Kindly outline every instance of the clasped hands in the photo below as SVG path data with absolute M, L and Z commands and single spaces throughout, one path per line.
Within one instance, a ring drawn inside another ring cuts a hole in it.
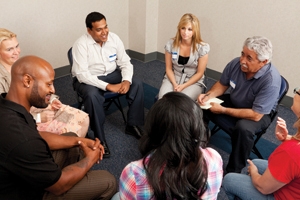
M 177 84 L 173 85 L 173 88 L 175 92 L 180 92 L 186 88 L 185 84 L 179 84 L 175 83 Z
M 83 151 L 86 157 L 88 157 L 92 159 L 93 161 L 93 163 L 99 163 L 103 158 L 104 152 L 104 148 L 101 143 L 99 139 L 97 138 L 94 140 L 89 139 L 85 138 L 79 138 L 78 143 L 78 144 Z
M 121 94 L 125 94 L 129 91 L 130 87 L 130 82 L 126 80 L 122 81 L 121 83 L 115 84 L 109 84 L 106 86 L 106 90 Z

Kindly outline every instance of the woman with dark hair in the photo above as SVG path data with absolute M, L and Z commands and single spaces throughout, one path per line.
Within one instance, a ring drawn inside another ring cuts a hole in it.
M 171 92 L 166 94 L 154 104 L 147 116 L 145 127 L 145 135 L 141 138 L 140 145 L 140 150 L 143 156 L 140 160 L 129 163 L 124 169 L 121 175 L 118 195 L 120 199 L 216 199 L 221 185 L 223 173 L 221 156 L 217 152 L 211 148 L 205 148 L 209 137 L 206 133 L 202 118 L 202 111 L 198 104 L 186 95 L 182 93 L 175 92 Z

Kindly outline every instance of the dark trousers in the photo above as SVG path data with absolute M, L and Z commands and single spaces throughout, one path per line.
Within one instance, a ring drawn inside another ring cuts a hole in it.
M 117 182 L 115 178 L 112 174 L 107 171 L 103 170 L 90 170 L 82 179 L 69 190 L 63 194 L 59 196 L 55 196 L 55 195 L 49 192 L 44 192 L 43 200 L 47 200 L 70 199 L 75 200 L 88 199 L 92 200 L 97 199 L 110 199 L 116 193 L 117 187 Z M 67 166 L 77 162 L 84 157 L 83 153 L 79 147 L 72 147 L 74 148 L 60 150 L 52 151 L 52 155 L 56 164 L 62 169 Z M 73 136 L 77 137 L 76 133 L 66 133 L 63 135 Z
M 249 157 L 254 143 L 255 132 L 256 133 L 269 126 L 271 122 L 271 118 L 269 114 L 264 115 L 258 122 L 250 120 L 232 117 L 228 115 L 218 114 L 213 113 L 208 110 L 204 110 L 204 120 L 207 124 L 210 120 L 211 121 L 220 126 L 226 133 L 230 135 L 231 139 L 232 149 L 226 169 L 226 172 L 240 172 L 246 165 L 246 161 Z M 234 108 L 234 106 L 231 102 L 229 93 L 218 97 L 223 100 L 222 106 Z
M 104 131 L 105 113 L 103 105 L 105 101 L 105 99 L 103 95 L 104 91 L 94 86 L 88 85 L 83 83 L 79 83 L 75 78 L 73 85 L 78 94 L 82 97 L 85 110 L 89 115 L 90 119 L 90 126 L 96 137 L 100 139 L 100 141 L 106 142 L 105 137 Z M 144 98 L 143 85 L 141 81 L 133 77 L 132 79 L 132 83 L 129 90 L 126 95 L 126 99 L 129 105 L 129 109 L 127 115 L 127 125 L 144 125 Z M 112 84 L 116 84 L 121 82 L 122 78 L 121 71 L 118 69 L 106 76 L 99 76 L 98 79 L 106 82 Z

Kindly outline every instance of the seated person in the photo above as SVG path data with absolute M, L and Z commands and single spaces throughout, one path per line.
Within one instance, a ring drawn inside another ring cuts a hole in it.
M 241 199 L 300 199 L 300 144 L 299 146 L 300 138 L 300 90 L 298 88 L 294 90 L 295 95 L 293 101 L 292 110 L 298 119 L 294 125 L 298 132 L 292 136 L 288 135 L 285 121 L 278 117 L 275 133 L 277 138 L 283 141 L 274 151 L 270 156 L 268 160 L 256 159 L 252 160 L 248 160 L 249 165 L 248 170 L 249 175 L 232 173 L 227 174 L 224 178 L 223 187 L 229 199 L 230 200 L 238 197 Z
M 182 92 L 190 97 L 194 100 L 196 100 L 199 94 L 203 93 L 205 85 L 204 84 L 204 74 L 208 60 L 208 53 L 210 49 L 209 44 L 203 42 L 201 38 L 200 31 L 200 25 L 199 21 L 195 15 L 187 13 L 182 16 L 178 24 L 176 36 L 168 41 L 165 47 L 165 53 L 166 73 L 163 80 L 159 93 L 158 98 L 160 99 L 166 93 L 172 91 Z
M 246 39 L 240 57 L 234 59 L 228 63 L 223 72 L 220 80 L 216 82 L 206 94 L 200 94 L 197 101 L 202 105 L 211 98 L 218 97 L 224 101 L 221 105 L 217 103 L 211 103 L 211 108 L 203 111 L 204 119 L 207 125 L 209 120 L 219 123 L 226 123 L 232 130 L 231 139 L 232 149 L 226 169 L 225 173 L 232 172 L 236 172 L 240 173 L 245 166 L 254 144 L 254 137 L 256 132 L 267 127 L 271 121 L 271 117 L 276 109 L 281 85 L 281 76 L 277 70 L 271 62 L 272 54 L 272 44 L 267 38 L 259 36 L 255 36 Z M 225 91 L 230 87 L 230 95 Z
M 94 136 L 100 139 L 105 149 L 105 155 L 110 157 L 110 152 L 105 139 L 104 129 L 105 113 L 103 106 L 105 99 L 103 95 L 104 91 L 110 91 L 122 94 L 126 94 L 126 98 L 129 108 L 127 115 L 127 124 L 125 129 L 125 133 L 134 136 L 139 139 L 142 135 L 142 131 L 139 126 L 144 124 L 144 100 L 143 85 L 141 81 L 133 77 L 133 67 L 128 56 L 125 51 L 123 43 L 117 35 L 109 31 L 105 16 L 98 12 L 92 12 L 87 15 L 86 22 L 87 33 L 81 36 L 74 44 L 72 50 L 73 59 L 72 74 L 74 78 L 74 87 L 78 94 L 82 97 L 85 110 L 90 115 L 91 125 L 91 129 L 94 133 Z
M 199 199 L 208 200 L 217 199 L 217 195 L 220 190 L 223 174 L 223 164 L 221 156 L 213 148 L 205 147 L 210 137 L 206 133 L 202 118 L 202 111 L 198 104 L 186 95 L 182 93 L 175 92 L 171 92 L 166 94 L 152 106 L 147 116 L 145 127 L 145 135 L 141 138 L 140 145 L 140 150 L 143 156 L 140 160 L 129 163 L 124 169 L 120 177 L 119 192 L 112 199 L 137 199 L 141 200 L 145 199 Z
M 103 170 L 90 170 L 92 166 L 102 160 L 104 149 L 97 138 L 94 140 L 77 137 L 75 133 L 68 133 L 69 136 L 55 134 L 47 132 L 38 132 L 35 122 L 29 112 L 31 105 L 39 108 L 43 108 L 47 107 L 51 96 L 55 90 L 53 84 L 55 73 L 52 67 L 47 61 L 35 56 L 26 56 L 17 60 L 13 65 L 11 69 L 11 84 L 8 93 L 4 93 L 0 95 L 0 115 L 3 116 L 0 121 L 1 132 L 0 137 L 0 199 L 109 199 L 116 193 L 116 180 L 114 176 L 108 172 Z
M 58 96 L 53 94 L 50 103 L 48 107 L 44 109 L 39 109 L 32 107 L 30 113 L 33 115 L 37 122 L 37 129 L 40 131 L 45 131 L 60 134 L 68 132 L 72 132 L 76 133 L 80 137 L 85 137 L 87 133 L 89 125 L 89 119 L 88 114 L 82 111 L 69 106 L 63 104 L 58 100 Z M 15 34 L 8 30 L 0 28 L 0 93 L 7 93 L 11 82 L 11 68 L 13 63 L 18 60 L 20 52 L 20 47 Z

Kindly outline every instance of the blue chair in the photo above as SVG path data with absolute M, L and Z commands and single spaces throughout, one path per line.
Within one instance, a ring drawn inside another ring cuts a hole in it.
M 281 77 L 281 86 L 279 94 L 278 102 L 277 107 L 275 111 L 271 117 L 271 121 L 269 125 L 264 129 L 261 130 L 256 133 L 255 132 L 256 137 L 254 141 L 254 144 L 252 148 L 252 151 L 258 158 L 263 159 L 263 157 L 259 151 L 256 146 L 256 144 L 259 140 L 263 134 L 265 134 L 268 128 L 275 118 L 278 112 L 278 108 L 283 98 L 286 94 L 289 88 L 289 84 L 286 79 L 282 76 Z M 233 127 L 235 123 L 236 122 L 229 121 L 231 120 L 225 118 L 221 121 L 216 121 L 210 120 L 215 124 L 211 131 L 211 135 L 215 134 L 217 132 L 221 129 L 225 132 L 230 135 L 232 134 L 232 130 L 231 127 Z
M 112 103 L 116 104 L 115 105 L 119 110 L 122 114 L 123 119 L 125 124 L 127 123 L 124 113 L 122 105 L 120 101 L 120 97 L 124 95 L 125 94 L 121 94 L 109 91 L 105 91 L 104 94 L 105 101 L 105 105 L 104 106 L 105 110 L 108 110 Z M 73 60 L 72 51 L 72 47 L 68 50 L 68 54 L 67 52 L 69 63 L 72 70 Z M 84 109 L 83 100 L 77 92 L 78 104 L 79 104 L 78 108 L 83 110 Z M 73 77 L 72 79 L 74 79 Z M 72 77 L 72 74 L 71 75 Z

